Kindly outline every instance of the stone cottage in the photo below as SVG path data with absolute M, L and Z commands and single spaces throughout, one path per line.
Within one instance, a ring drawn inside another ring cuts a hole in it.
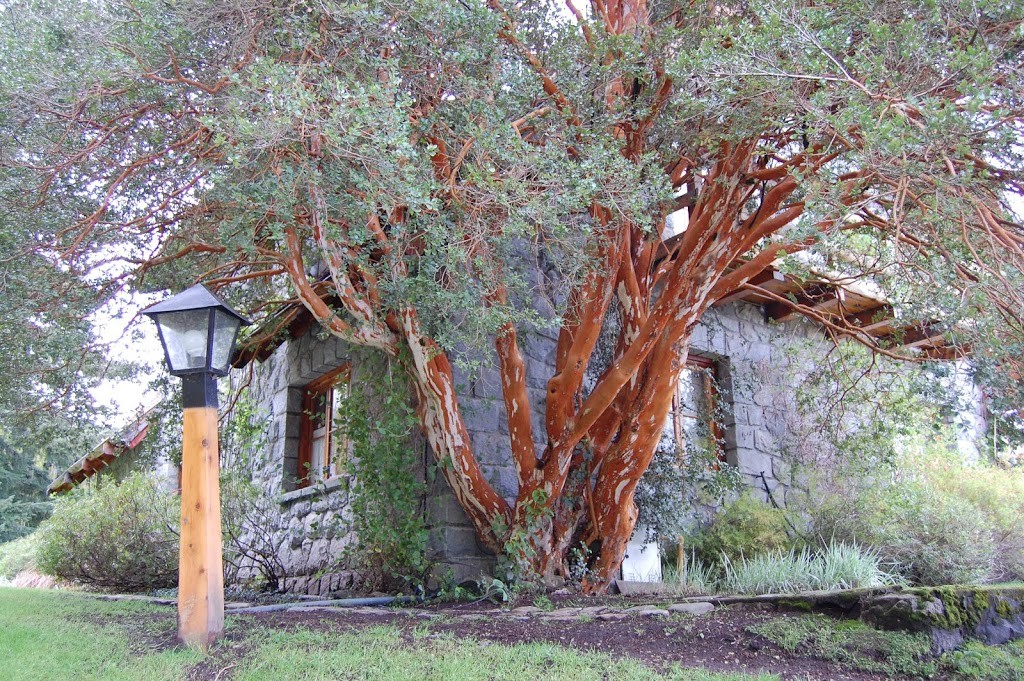
M 712 410 L 722 417 L 708 426 L 724 445 L 720 450 L 721 465 L 734 467 L 751 488 L 780 504 L 785 504 L 787 473 L 780 452 L 787 433 L 786 375 L 770 368 L 783 365 L 796 348 L 826 343 L 821 327 L 793 313 L 777 299 L 780 295 L 798 299 L 824 316 L 841 315 L 857 322 L 872 334 L 943 357 L 942 335 L 914 329 L 897 333 L 888 306 L 875 296 L 824 279 L 808 283 L 770 269 L 753 282 L 757 289 L 736 292 L 707 314 L 692 339 L 690 368 L 682 378 L 674 412 L 666 425 L 666 437 L 698 432 Z M 331 431 L 333 405 L 349 384 L 358 383 L 365 368 L 359 349 L 322 334 L 302 308 L 288 308 L 268 321 L 236 358 L 235 367 L 248 367 L 251 394 L 266 421 L 267 445 L 254 456 L 252 478 L 280 508 L 276 526 L 271 529 L 281 559 L 289 573 L 287 589 L 321 595 L 350 587 L 352 576 L 337 561 L 352 538 L 347 519 L 350 478 L 331 458 L 331 439 L 345 436 Z M 510 500 L 516 496 L 516 479 L 509 454 L 508 429 L 496 371 L 486 370 L 461 382 L 461 405 L 478 459 L 494 488 Z M 479 576 L 493 566 L 493 559 L 481 549 L 468 520 L 438 475 L 424 501 L 431 559 L 459 581 Z M 545 385 L 553 365 L 557 331 L 539 331 L 521 337 L 537 433 L 542 433 L 541 423 Z M 661 573 L 656 553 L 639 550 L 639 538 L 623 566 L 626 578 L 644 578 Z M 421 455 L 423 476 L 432 457 L 423 438 L 411 432 L 408 445 Z

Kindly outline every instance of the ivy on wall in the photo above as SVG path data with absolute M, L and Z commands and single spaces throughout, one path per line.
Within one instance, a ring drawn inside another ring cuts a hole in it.
M 365 587 L 372 589 L 415 589 L 424 583 L 431 566 L 426 557 L 428 532 L 426 528 L 424 509 L 426 487 L 418 451 L 410 444 L 410 434 L 416 431 L 418 422 L 402 372 L 383 358 L 373 357 L 361 362 L 347 395 L 340 398 L 336 414 L 336 425 L 348 438 L 352 480 L 350 498 L 352 524 L 357 540 L 348 558 L 352 567 L 359 571 Z

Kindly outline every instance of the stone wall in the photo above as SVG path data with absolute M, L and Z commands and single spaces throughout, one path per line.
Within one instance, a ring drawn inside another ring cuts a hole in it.
M 766 501 L 768 488 L 778 503 L 785 504 L 786 485 L 790 478 L 783 451 L 792 415 L 792 396 L 797 387 L 793 381 L 803 368 L 792 365 L 806 357 L 808 348 L 820 347 L 822 353 L 828 349 L 820 327 L 802 318 L 780 324 L 766 321 L 759 307 L 744 303 L 736 303 L 708 311 L 691 339 L 691 352 L 715 360 L 718 366 L 725 416 L 724 430 L 726 461 L 738 469 L 747 485 Z
M 279 512 L 272 527 L 268 528 L 288 576 L 285 586 L 290 591 L 319 595 L 351 588 L 354 576 L 342 559 L 353 540 L 348 512 L 349 479 L 345 476 L 297 490 L 299 433 L 304 386 L 329 371 L 350 362 L 352 366 L 352 380 L 359 380 L 358 351 L 336 338 L 322 338 L 311 332 L 299 340 L 283 344 L 265 361 L 254 365 L 250 383 L 250 397 L 257 406 L 257 417 L 265 427 L 265 440 L 256 452 L 247 452 L 252 472 L 252 479 Z M 232 378 L 237 383 L 244 378 L 237 375 Z

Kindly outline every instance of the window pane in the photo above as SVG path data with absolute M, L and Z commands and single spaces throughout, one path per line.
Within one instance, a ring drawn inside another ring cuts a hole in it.
M 227 371 L 230 360 L 230 353 L 240 326 L 240 320 L 233 316 L 221 310 L 215 310 L 215 328 L 211 368 L 215 371 Z
M 167 351 L 172 371 L 204 368 L 206 363 L 209 309 L 161 313 L 157 319 Z
M 311 481 L 323 479 L 326 462 L 326 448 L 328 439 L 326 430 L 323 430 L 314 435 L 311 441 L 310 464 L 309 477 Z
M 676 431 L 683 441 L 679 443 L 689 455 L 701 453 L 717 452 L 719 445 L 716 438 L 713 389 L 714 385 L 713 370 L 710 368 L 689 366 L 681 374 L 677 402 Z

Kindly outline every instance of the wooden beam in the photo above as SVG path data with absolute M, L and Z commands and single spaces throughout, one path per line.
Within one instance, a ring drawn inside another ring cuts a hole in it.
M 894 320 L 893 311 L 889 304 L 883 304 L 873 308 L 844 316 L 846 322 L 864 332 L 869 332 L 883 328 L 891 325 Z
M 214 406 L 190 407 L 184 409 L 181 502 L 181 526 L 179 564 L 178 631 L 180 639 L 186 644 L 207 650 L 223 631 L 224 614 L 223 593 L 221 518 L 219 492 L 218 409 Z
M 795 295 L 795 304 L 818 311 L 827 311 L 827 308 L 834 306 L 838 308 L 845 295 L 845 290 L 826 284 L 818 284 L 808 287 L 800 294 Z M 784 322 L 800 314 L 798 310 L 792 305 L 777 301 L 766 304 L 766 314 L 768 318 L 778 322 Z
M 773 268 L 769 268 L 751 278 L 748 283 L 755 286 L 769 290 L 774 290 L 786 282 L 786 275 Z M 733 292 L 727 294 L 714 303 L 713 307 L 720 307 L 735 301 L 747 299 L 757 293 L 741 287 Z
M 881 345 L 893 347 L 919 348 L 924 346 L 943 345 L 945 341 L 944 331 L 931 323 L 926 323 L 902 329 L 880 339 Z

